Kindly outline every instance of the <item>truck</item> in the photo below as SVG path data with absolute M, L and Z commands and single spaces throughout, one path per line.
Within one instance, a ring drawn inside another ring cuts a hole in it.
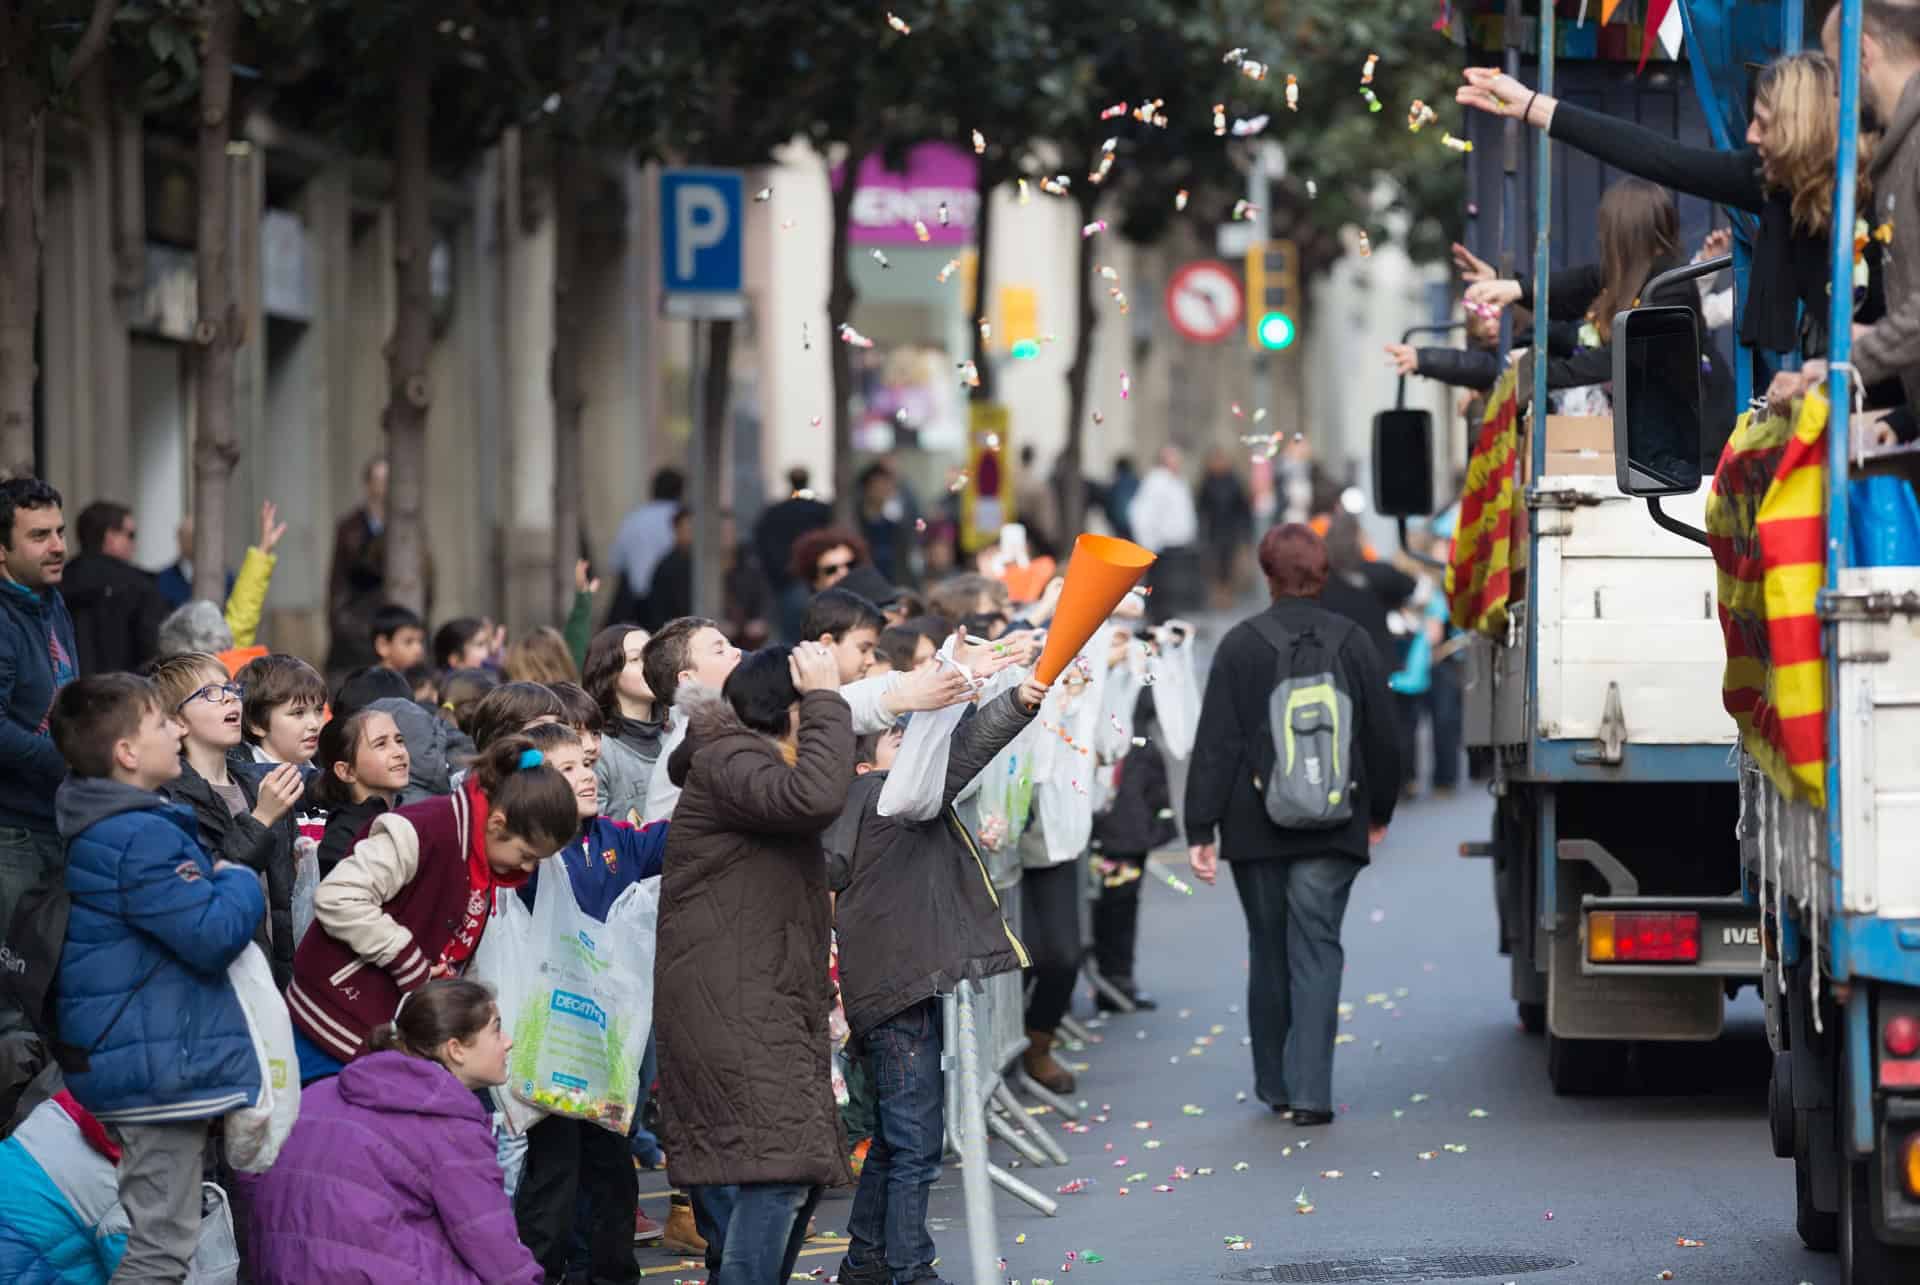
M 1722 642 L 1715 609 L 1715 566 L 1706 548 L 1677 540 L 1640 510 L 1615 479 L 1614 425 L 1605 418 L 1548 415 L 1543 372 L 1519 376 L 1519 391 L 1533 402 L 1512 474 L 1514 566 L 1503 629 L 1467 634 L 1464 693 L 1466 744 L 1491 778 L 1490 832 L 1460 855 L 1490 860 L 1501 953 L 1510 957 L 1510 991 L 1523 1029 L 1545 1036 L 1547 1073 L 1557 1094 L 1617 1094 L 1629 1083 L 1635 1045 L 1646 1041 L 1711 1041 L 1722 1033 L 1727 998 L 1762 979 L 1762 917 L 1742 887 L 1734 724 L 1721 705 Z M 1376 512 L 1402 521 L 1433 512 L 1439 464 L 1430 414 L 1398 407 L 1375 417 L 1372 471 Z M 1520 211 L 1514 166 L 1503 175 L 1503 258 L 1510 263 L 1522 212 L 1534 226 L 1535 352 L 1546 352 L 1547 297 L 1560 228 L 1574 225 L 1551 209 L 1554 192 L 1599 183 L 1597 161 L 1577 178 L 1556 174 L 1544 135 L 1533 162 L 1534 206 Z M 1552 5 L 1537 11 L 1537 84 L 1552 93 L 1557 45 Z M 1698 495 L 1674 497 L 1669 523 L 1698 523 L 1704 501 Z M 1509 21 L 1508 70 L 1522 73 L 1515 42 L 1524 25 Z M 1620 91 L 1599 86 L 1589 65 L 1585 91 L 1618 98 Z M 1575 264 L 1594 254 L 1590 237 L 1572 249 Z

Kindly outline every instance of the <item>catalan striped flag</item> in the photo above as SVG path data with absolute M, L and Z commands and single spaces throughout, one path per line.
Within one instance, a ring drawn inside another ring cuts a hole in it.
M 1825 678 L 1815 604 L 1824 576 L 1826 399 L 1815 392 L 1802 400 L 1792 418 L 1752 411 L 1742 416 L 1721 457 L 1707 505 L 1708 538 L 1717 566 L 1718 611 L 1727 653 L 1722 700 L 1738 725 L 1747 750 L 1783 794 L 1820 806 L 1825 801 Z
M 1451 624 L 1503 640 L 1506 632 L 1513 557 L 1514 513 L 1519 435 L 1519 366 L 1509 366 L 1491 391 L 1471 455 L 1445 583 Z

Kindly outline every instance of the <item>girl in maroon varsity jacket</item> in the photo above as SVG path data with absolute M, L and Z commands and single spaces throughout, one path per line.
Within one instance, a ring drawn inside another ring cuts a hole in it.
M 466 780 L 451 793 L 381 815 L 347 857 L 321 882 L 315 896 L 315 920 L 296 950 L 288 1003 L 294 1026 L 320 1050 L 343 1063 L 358 1055 L 372 1029 L 392 1020 L 400 998 L 434 978 L 461 975 L 481 938 L 496 887 L 519 887 L 542 860 L 566 844 L 579 829 L 574 790 L 524 736 L 499 737 L 472 765 Z

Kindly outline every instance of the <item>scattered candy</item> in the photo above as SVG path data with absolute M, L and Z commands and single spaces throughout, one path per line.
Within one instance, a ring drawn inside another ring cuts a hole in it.
M 1154 1187 L 1155 1191 L 1161 1193 L 1169 1193 L 1175 1190 L 1171 1184 L 1159 1184 Z
M 1057 1194 L 1078 1194 L 1089 1190 L 1097 1184 L 1090 1178 L 1077 1178 L 1057 1187 Z
M 1084 225 L 1080 232 L 1084 240 L 1090 238 L 1098 233 L 1106 231 L 1109 223 L 1103 219 L 1098 219 Z
M 1214 103 L 1213 108 L 1213 128 L 1215 136 L 1225 136 L 1227 132 L 1226 108 L 1224 103 Z
M 1475 1108 L 1468 1113 L 1469 1119 L 1483 1119 L 1488 1118 L 1489 1114 L 1485 1109 Z
M 1148 1150 L 1155 1150 L 1160 1148 L 1162 1144 L 1158 1139 L 1149 1139 L 1144 1143 L 1144 1147 Z
M 947 282 L 954 272 L 960 268 L 962 262 L 957 258 L 948 261 L 939 271 L 936 278 L 938 283 L 943 284 Z
M 1120 395 L 1122 400 L 1127 400 L 1130 395 L 1131 383 L 1130 376 L 1124 371 L 1119 375 Z
M 1544 1217 L 1544 1221 L 1553 1221 L 1555 1216 L 1552 1211 L 1546 1211 Z
M 1236 200 L 1230 217 L 1236 221 L 1244 220 L 1250 218 L 1261 208 L 1244 199 Z
M 1251 80 L 1258 81 L 1263 80 L 1267 77 L 1269 70 L 1268 64 L 1249 59 L 1243 59 L 1239 65 L 1239 70 L 1242 75 Z
M 1126 115 L 1129 109 L 1129 103 L 1122 101 L 1106 108 L 1100 114 L 1099 119 L 1103 121 Z
M 771 186 L 763 188 L 756 192 L 754 199 L 756 203 L 764 203 L 770 200 L 773 194 Z
M 873 340 L 863 335 L 848 323 L 842 323 L 838 329 L 838 336 L 842 342 L 861 348 L 871 348 L 875 345 Z
M 1253 1242 L 1244 1236 L 1234 1235 L 1228 1235 L 1222 1239 L 1227 1250 L 1233 1252 L 1243 1252 L 1253 1249 Z
M 888 25 L 895 31 L 902 35 L 911 35 L 911 26 L 890 11 L 885 14 Z
M 1417 133 L 1426 126 L 1435 123 L 1438 115 L 1422 100 L 1416 99 L 1410 104 L 1408 116 L 1408 127 L 1411 132 Z
M 1379 54 L 1370 52 L 1364 64 L 1361 80 L 1361 85 L 1371 85 L 1375 69 L 1379 60 Z
M 1459 139 L 1449 133 L 1443 133 L 1441 141 L 1443 145 L 1454 151 L 1462 153 L 1472 153 L 1474 145 L 1471 140 Z
M 1204 1108 L 1194 1104 L 1186 1104 L 1181 1107 L 1183 1115 L 1195 1117 L 1204 1116 L 1205 1112 Z
M 962 374 L 962 380 L 968 387 L 978 388 L 982 381 L 976 363 L 970 359 L 958 364 Z
M 973 149 L 977 155 L 984 154 L 987 144 L 984 134 L 979 129 L 972 129 L 971 138 Z
M 1251 1167 L 1248 1162 L 1243 1161 L 1236 1162 L 1232 1169 L 1236 1172 L 1247 1172 Z
M 1293 73 L 1286 76 L 1285 95 L 1286 105 L 1290 111 L 1298 112 L 1299 90 L 1296 77 Z
M 1691 1248 L 1704 1247 L 1705 1241 L 1683 1237 L 1676 1237 L 1676 1247 Z
M 1338 1180 L 1344 1177 L 1343 1172 L 1337 1169 L 1322 1170 L 1320 1175 L 1323 1179 L 1334 1180 Z
M 1358 235 L 1358 253 L 1361 258 L 1370 257 L 1372 251 L 1368 236 L 1364 230 L 1359 230 Z
M 1026 205 L 1030 202 L 1031 196 L 1030 185 L 1026 178 L 1022 177 L 1017 180 L 1017 200 L 1020 205 Z
M 983 344 L 990 343 L 992 330 L 990 320 L 983 316 L 977 320 L 978 331 Z
M 1248 1094 L 1244 1091 L 1237 1091 L 1235 1097 L 1235 1101 L 1239 1103 L 1243 1103 L 1247 1100 Z
M 1430 1100 L 1430 1095 L 1425 1092 L 1412 1094 L 1409 1101 L 1415 1104 L 1423 1103 Z
M 1369 113 L 1379 113 L 1384 107 L 1371 88 L 1362 85 L 1360 92 L 1368 105 Z
M 917 240 L 924 243 L 930 240 L 930 232 L 923 220 L 915 219 L 913 229 Z
M 1425 1151 L 1418 1153 L 1418 1158 L 1423 1161 L 1429 1161 L 1436 1158 L 1439 1153 L 1432 1151 Z
M 1469 1148 L 1463 1144 L 1451 1143 L 1442 1145 L 1444 1150 L 1452 1154 L 1465 1154 Z
M 1174 202 L 1177 211 L 1184 211 L 1188 203 L 1189 197 L 1189 193 L 1187 189 L 1183 188 L 1176 191 Z

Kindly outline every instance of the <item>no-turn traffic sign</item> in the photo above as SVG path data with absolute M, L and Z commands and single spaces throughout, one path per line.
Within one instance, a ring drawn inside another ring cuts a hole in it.
M 1233 332 L 1241 321 L 1243 309 L 1243 293 L 1236 275 L 1226 264 L 1213 260 L 1203 260 L 1187 264 L 1175 272 L 1167 287 L 1165 301 L 1169 319 L 1176 331 L 1189 340 L 1201 343 L 1219 342 Z

